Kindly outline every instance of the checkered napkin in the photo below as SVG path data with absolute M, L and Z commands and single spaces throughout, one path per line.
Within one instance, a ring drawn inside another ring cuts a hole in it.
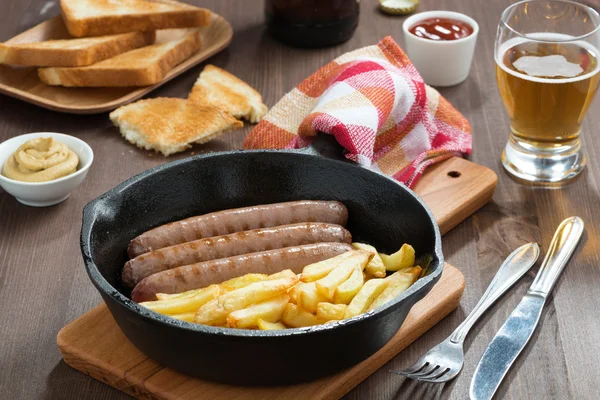
M 343 54 L 314 73 L 281 99 L 249 134 L 244 143 L 245 149 L 270 148 L 299 148 L 308 146 L 318 131 L 334 135 L 339 144 L 347 150 L 346 157 L 363 165 L 389 175 L 411 187 L 428 166 L 456 155 L 470 154 L 471 148 L 471 129 L 468 121 L 434 89 L 426 85 L 406 55 L 391 37 L 386 37 L 380 43 Z

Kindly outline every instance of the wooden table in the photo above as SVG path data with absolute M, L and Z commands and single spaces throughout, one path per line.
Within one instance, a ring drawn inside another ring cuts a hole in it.
M 467 281 L 461 307 L 347 395 L 348 399 L 466 399 L 473 371 L 485 347 L 530 285 L 534 275 L 530 273 L 479 322 L 466 342 L 466 367 L 457 379 L 446 385 L 421 384 L 390 375 L 387 370 L 407 367 L 428 349 L 446 337 L 464 318 L 479 299 L 504 257 L 513 249 L 526 241 L 537 241 L 545 251 L 556 227 L 563 218 L 576 214 L 586 220 L 587 233 L 545 307 L 539 329 L 502 384 L 498 399 L 595 399 L 600 389 L 596 366 L 600 347 L 598 339 L 600 302 L 599 233 L 600 220 L 598 186 L 600 182 L 600 167 L 594 155 L 600 152 L 600 109 L 595 101 L 583 125 L 583 140 L 590 160 L 588 167 L 577 182 L 560 190 L 533 189 L 517 185 L 502 172 L 499 156 L 507 138 L 508 121 L 495 84 L 493 49 L 497 23 L 502 11 L 511 1 L 447 0 L 423 0 L 419 10 L 444 9 L 467 13 L 478 21 L 481 29 L 470 77 L 462 85 L 440 90 L 471 122 L 474 134 L 473 160 L 498 172 L 499 182 L 493 202 L 443 237 L 446 260 L 462 269 Z M 0 397 L 7 399 L 53 398 L 86 399 L 128 398 L 123 394 L 70 368 L 62 361 L 55 340 L 60 328 L 102 301 L 84 271 L 78 240 L 83 205 L 130 176 L 156 165 L 191 154 L 240 148 L 249 127 L 227 134 L 210 143 L 169 158 L 139 150 L 123 140 L 106 115 L 79 116 L 56 113 L 4 96 L 0 96 L 0 141 L 28 132 L 53 131 L 74 135 L 90 143 L 96 158 L 85 183 L 65 202 L 55 207 L 38 209 L 20 205 L 12 196 L 0 191 Z M 264 33 L 262 2 L 235 0 L 196 0 L 227 18 L 236 30 L 231 47 L 209 60 L 257 87 L 269 107 L 306 76 L 341 53 L 373 43 L 390 34 L 402 45 L 402 18 L 380 15 L 373 0 L 361 2 L 361 22 L 352 40 L 338 47 L 319 50 L 292 49 L 276 42 Z M 59 12 L 57 1 L 31 0 L 2 3 L 0 37 L 3 41 Z M 200 65 L 154 92 L 152 96 L 185 97 L 201 69 Z

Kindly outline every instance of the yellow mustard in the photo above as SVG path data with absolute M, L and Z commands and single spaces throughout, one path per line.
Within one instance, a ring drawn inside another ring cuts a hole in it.
M 45 182 L 54 180 L 68 175 L 76 171 L 79 160 L 78 156 L 64 144 L 49 137 L 29 140 L 19 147 L 16 152 L 11 155 L 3 166 L 2 174 L 11 179 L 26 182 Z

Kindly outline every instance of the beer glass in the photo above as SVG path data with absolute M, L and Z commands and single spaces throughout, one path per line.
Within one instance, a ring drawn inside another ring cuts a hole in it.
M 596 11 L 582 4 L 560 0 L 528 0 L 513 4 L 503 12 L 497 32 L 495 47 L 496 76 L 500 93 L 510 120 L 511 131 L 508 142 L 502 154 L 502 163 L 507 172 L 521 182 L 540 185 L 560 185 L 573 178 L 583 170 L 587 161 L 581 149 L 580 130 L 582 121 L 591 104 L 599 85 L 600 16 Z

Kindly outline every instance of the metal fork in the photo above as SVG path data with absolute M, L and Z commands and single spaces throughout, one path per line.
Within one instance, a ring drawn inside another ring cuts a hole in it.
M 464 360 L 463 343 L 467 334 L 474 324 L 489 308 L 492 304 L 526 273 L 535 263 L 539 255 L 539 246 L 535 243 L 530 243 L 520 247 L 511 253 L 503 263 L 478 303 L 467 317 L 448 338 L 429 351 L 410 367 L 402 371 L 389 371 L 419 381 L 438 383 L 446 382 L 456 377 L 462 369 Z

